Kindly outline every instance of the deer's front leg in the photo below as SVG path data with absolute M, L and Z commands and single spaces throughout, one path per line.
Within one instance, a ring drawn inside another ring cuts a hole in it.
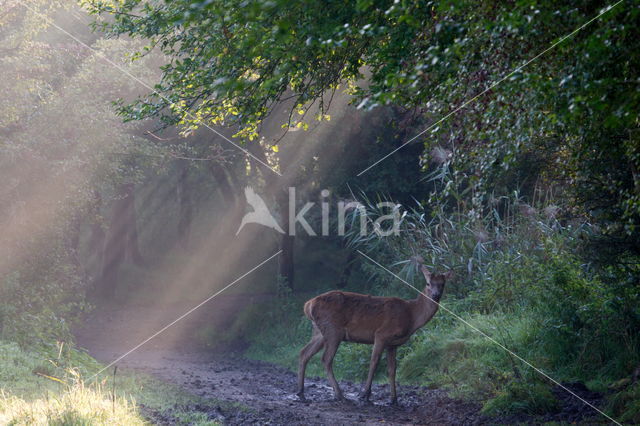
M 381 340 L 376 337 L 373 348 L 371 357 L 369 373 L 367 379 L 365 386 L 360 395 L 360 398 L 364 400 L 368 400 L 371 393 L 371 387 L 373 378 L 378 364 L 383 350 L 384 350 L 384 345 Z
M 391 405 L 397 405 L 396 380 L 395 381 L 396 371 L 396 358 L 397 346 L 389 346 L 387 349 L 387 360 L 388 376 L 390 384 L 391 400 Z

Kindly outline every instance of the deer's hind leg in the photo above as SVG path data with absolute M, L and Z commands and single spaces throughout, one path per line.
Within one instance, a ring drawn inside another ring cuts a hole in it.
M 334 390 L 335 398 L 340 401 L 344 400 L 342 392 L 334 375 L 332 365 L 334 357 L 342 340 L 342 336 L 336 335 L 336 333 L 328 333 L 328 335 L 324 335 L 325 343 L 324 345 L 325 349 L 322 356 L 322 360 L 328 379 Z
M 301 400 L 304 400 L 304 388 L 305 372 L 308 361 L 323 347 L 325 341 L 320 331 L 314 323 L 313 325 L 313 333 L 310 341 L 300 352 L 298 374 L 298 390 L 297 394 Z

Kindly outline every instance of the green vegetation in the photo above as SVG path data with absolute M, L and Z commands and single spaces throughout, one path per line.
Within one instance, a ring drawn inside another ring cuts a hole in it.
M 488 214 L 482 222 L 483 234 L 471 227 L 467 217 L 437 216 L 427 222 L 424 215 L 415 212 L 405 217 L 399 237 L 361 239 L 356 231 L 353 242 L 377 259 L 393 258 L 408 259 L 415 249 L 428 262 L 438 266 L 451 265 L 457 276 L 446 288 L 443 309 L 399 351 L 399 379 L 404 382 L 446 388 L 459 397 L 485 401 L 483 412 L 491 415 L 518 412 L 543 415 L 557 407 L 557 400 L 550 391 L 553 383 L 496 344 L 500 344 L 560 382 L 582 381 L 593 390 L 603 392 L 619 378 L 628 375 L 640 362 L 639 313 L 637 301 L 619 298 L 619 291 L 626 289 L 623 281 L 617 286 L 605 282 L 614 272 L 598 275 L 580 261 L 575 249 L 590 230 L 588 225 L 562 226 L 555 216 L 546 216 L 544 207 L 522 211 L 517 201 L 508 204 L 513 215 L 501 221 L 496 214 Z M 255 307 L 241 334 L 250 338 L 249 356 L 278 363 L 296 370 L 298 352 L 310 336 L 310 323 L 301 314 L 303 299 L 285 293 L 270 305 Z M 368 368 L 370 346 L 343 343 L 335 362 L 336 374 L 344 379 L 362 381 Z M 401 295 L 407 298 L 415 297 L 415 292 L 387 273 L 370 264 L 363 263 L 362 267 L 371 278 L 366 288 L 356 286 L 353 290 L 382 295 Z M 632 387 L 610 397 L 610 413 L 627 417 L 635 415 L 637 404 Z M 412 262 L 400 262 L 398 273 L 415 286 L 422 287 L 421 276 L 416 281 Z M 323 375 L 323 370 L 316 358 L 308 374 Z M 464 319 L 470 326 L 453 317 L 449 311 Z M 380 380 L 386 370 L 379 367 Z M 486 339 L 478 330 L 495 340 Z
M 630 386 L 625 390 L 614 395 L 611 399 L 609 404 L 609 408 L 614 415 L 618 416 L 619 419 L 625 423 L 636 424 L 640 423 L 640 385 L 636 383 L 635 385 Z
M 175 424 L 194 425 L 213 425 L 217 423 L 208 419 L 205 413 L 195 413 L 188 409 L 191 404 L 208 403 L 177 388 L 144 375 L 120 370 L 117 375 L 106 373 L 94 380 L 90 379 L 102 366 L 86 354 L 62 345 L 57 350 L 41 351 L 22 349 L 14 343 L 0 341 L 0 423 L 13 425 L 34 424 L 63 425 L 136 425 L 149 424 L 147 419 L 150 414 L 164 416 Z M 141 411 L 142 405 L 146 411 Z

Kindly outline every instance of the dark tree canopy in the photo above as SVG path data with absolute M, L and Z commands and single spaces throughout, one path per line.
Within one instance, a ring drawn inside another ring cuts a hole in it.
M 346 90 L 361 109 L 390 104 L 416 110 L 424 125 L 438 123 L 416 141 L 424 143 L 427 157 L 436 150 L 453 154 L 446 158 L 457 178 L 454 187 L 470 189 L 478 203 L 491 193 L 535 188 L 536 182 L 563 185 L 580 209 L 602 223 L 607 233 L 636 237 L 640 220 L 638 140 L 630 135 L 638 126 L 640 95 L 638 54 L 640 2 L 628 0 L 611 5 L 598 1 L 536 1 L 506 2 L 444 1 L 439 2 L 345 1 L 182 1 L 166 2 L 130 1 L 120 3 L 89 1 L 85 4 L 95 14 L 111 16 L 97 25 L 114 35 L 126 35 L 150 41 L 147 49 L 159 49 L 168 57 L 154 94 L 121 108 L 127 118 L 136 119 L 160 114 L 169 122 L 193 127 L 202 123 L 239 125 L 237 136 L 253 141 L 265 116 L 282 100 L 295 98 L 289 121 L 282 126 L 307 127 L 303 120 L 324 119 L 334 92 Z M 316 118 L 305 117 L 313 102 L 320 106 Z M 477 98 L 439 123 L 439 119 L 479 94 Z

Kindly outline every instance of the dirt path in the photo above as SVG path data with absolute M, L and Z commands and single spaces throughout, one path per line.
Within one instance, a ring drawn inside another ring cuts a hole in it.
M 226 424 L 298 424 L 302 425 L 353 424 L 370 424 L 383 422 L 387 424 L 477 424 L 477 407 L 456 403 L 440 391 L 405 387 L 401 389 L 400 408 L 388 407 L 388 394 L 386 386 L 374 386 L 372 404 L 364 405 L 356 402 L 340 403 L 332 401 L 333 393 L 325 380 L 316 379 L 308 380 L 308 403 L 299 403 L 293 395 L 295 384 L 294 374 L 277 366 L 265 363 L 241 359 L 213 359 L 197 354 L 176 354 L 159 351 L 143 353 L 129 360 L 126 365 L 179 385 L 187 391 L 205 398 L 209 397 L 228 402 L 235 402 L 250 407 L 250 411 L 213 406 L 193 408 L 208 413 L 210 417 L 219 419 Z M 355 401 L 357 388 L 354 384 L 342 382 L 346 397 Z M 171 420 L 155 417 L 161 422 Z
M 453 400 L 440 390 L 403 386 L 399 388 L 399 407 L 389 407 L 388 385 L 374 385 L 371 405 L 356 402 L 360 384 L 341 382 L 346 398 L 354 402 L 340 403 L 333 401 L 333 392 L 325 378 L 306 378 L 308 402 L 300 403 L 294 395 L 296 375 L 280 366 L 245 359 L 233 353 L 214 355 L 193 346 L 190 336 L 205 324 L 225 325 L 223 319 L 233 315 L 236 298 L 230 296 L 213 301 L 204 314 L 189 316 L 118 363 L 122 367 L 134 368 L 175 384 L 192 393 L 207 398 L 241 404 L 251 409 L 246 410 L 212 406 L 193 408 L 207 413 L 227 424 L 350 424 L 370 424 L 383 422 L 387 424 L 479 424 L 478 406 Z M 92 356 L 104 362 L 110 362 L 186 311 L 190 306 L 177 304 L 160 309 L 142 306 L 104 307 L 93 312 L 75 332 L 79 345 L 87 349 Z M 170 419 L 165 419 L 156 415 L 153 419 L 160 423 L 170 423 Z
M 356 401 L 360 384 L 340 382 L 349 403 L 333 402 L 333 392 L 325 378 L 307 378 L 306 385 L 308 402 L 300 403 L 294 395 L 296 375 L 280 366 L 245 359 L 234 353 L 214 355 L 193 345 L 193 331 L 213 322 L 224 327 L 224 319 L 234 314 L 238 299 L 231 296 L 216 300 L 202 313 L 186 318 L 118 363 L 122 367 L 134 368 L 175 384 L 196 395 L 215 400 L 242 404 L 250 409 L 233 408 L 231 404 L 194 406 L 192 410 L 206 412 L 211 419 L 217 419 L 226 424 L 322 425 L 331 424 L 390 424 L 395 425 L 416 424 L 451 425 L 504 424 L 515 422 L 532 422 L 531 418 L 487 419 L 480 415 L 478 405 L 451 399 L 444 390 L 410 386 L 399 386 L 399 407 L 390 407 L 388 385 L 374 385 L 370 405 Z M 104 362 L 110 362 L 186 311 L 190 305 L 171 305 L 161 309 L 141 306 L 103 308 L 93 312 L 75 333 L 80 346 L 86 348 L 92 356 Z M 152 413 L 146 413 L 158 424 L 171 424 L 171 418 Z M 544 420 L 561 420 L 575 421 L 575 416 L 558 416 Z

